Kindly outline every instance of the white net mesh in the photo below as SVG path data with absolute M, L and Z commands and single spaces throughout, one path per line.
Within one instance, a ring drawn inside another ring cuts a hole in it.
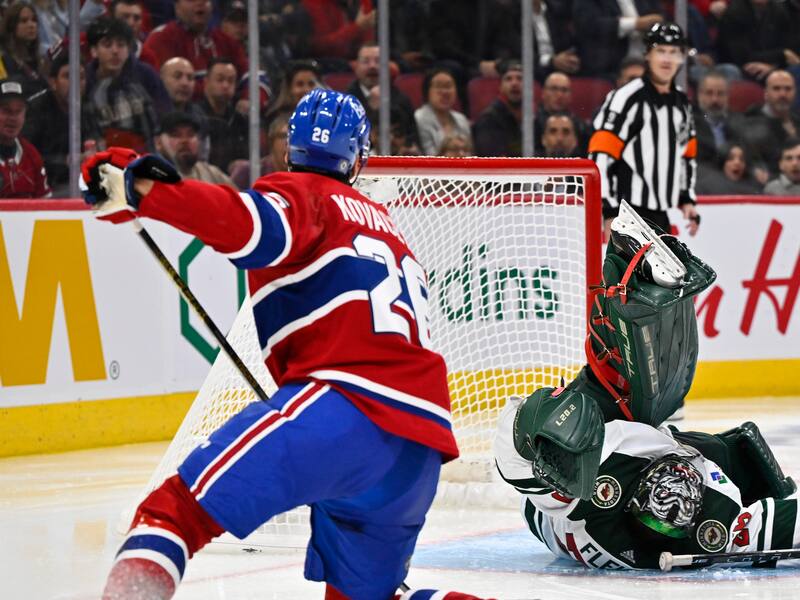
M 448 366 L 454 428 L 462 457 L 444 468 L 437 501 L 464 505 L 492 503 L 495 497 L 507 498 L 505 486 L 493 486 L 491 448 L 495 421 L 508 396 L 524 396 L 541 386 L 557 386 L 561 377 L 570 380 L 583 363 L 586 305 L 585 181 L 582 176 L 537 174 L 508 175 L 462 168 L 458 171 L 410 176 L 370 174 L 358 180 L 356 187 L 378 202 L 384 203 L 428 274 L 431 337 L 434 348 L 444 356 Z M 256 399 L 229 359 L 220 353 L 186 418 L 148 486 L 148 492 L 173 473 L 187 454 L 230 416 Z M 227 338 L 268 393 L 276 389 L 261 359 L 249 301 L 241 310 Z M 307 508 L 277 516 L 261 529 L 256 543 L 271 544 L 306 536 Z

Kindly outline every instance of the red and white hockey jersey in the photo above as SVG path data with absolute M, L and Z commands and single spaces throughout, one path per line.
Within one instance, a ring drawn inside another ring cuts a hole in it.
M 384 207 L 366 198 L 350 186 L 317 174 L 281 172 L 262 177 L 247 192 L 237 193 L 232 188 L 185 180 L 176 185 L 156 184 L 140 204 L 139 215 L 159 219 L 200 238 L 249 273 L 249 284 L 260 345 L 267 367 L 278 385 L 305 379 L 323 380 L 339 390 L 383 430 L 439 450 L 447 460 L 459 455 L 451 429 L 449 393 L 443 357 L 427 348 L 429 344 L 426 276 Z

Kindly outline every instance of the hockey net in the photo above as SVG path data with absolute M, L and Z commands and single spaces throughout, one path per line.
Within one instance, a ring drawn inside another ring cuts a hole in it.
M 516 507 L 511 487 L 495 481 L 491 452 L 495 420 L 509 396 L 525 396 L 541 386 L 558 386 L 562 377 L 569 381 L 584 362 L 583 349 L 587 311 L 587 283 L 599 281 L 601 220 L 598 178 L 593 162 L 577 159 L 459 159 L 374 157 L 355 187 L 386 206 L 429 277 L 430 330 L 433 347 L 445 357 L 449 374 L 453 425 L 462 457 L 444 467 L 436 505 L 483 506 L 504 502 Z M 230 360 L 221 352 L 144 493 L 148 493 L 174 472 L 188 453 L 226 420 L 256 398 Z M 227 338 L 269 395 L 276 388 L 262 360 L 250 304 L 245 301 Z M 286 540 L 300 540 L 307 535 L 308 508 L 301 508 L 275 517 L 247 540 L 251 544 L 281 544 Z

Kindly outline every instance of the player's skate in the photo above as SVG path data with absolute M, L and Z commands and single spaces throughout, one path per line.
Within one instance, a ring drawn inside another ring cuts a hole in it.
M 670 248 L 660 238 L 656 233 L 630 206 L 626 201 L 622 200 L 620 204 L 619 215 L 612 221 L 611 228 L 616 235 L 615 244 L 626 246 L 625 250 L 634 256 L 645 244 L 651 244 L 651 248 L 647 250 L 640 264 L 643 273 L 655 283 L 663 287 L 672 289 L 680 286 L 683 282 L 687 272 L 686 268 Z

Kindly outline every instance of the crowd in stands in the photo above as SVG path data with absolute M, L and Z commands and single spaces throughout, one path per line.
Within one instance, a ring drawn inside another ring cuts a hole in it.
M 114 145 L 167 155 L 185 176 L 243 187 L 250 183 L 248 157 L 249 123 L 247 5 L 241 0 L 83 0 L 80 12 L 81 46 L 81 135 L 84 154 Z M 800 194 L 800 0 L 689 0 L 687 32 L 691 45 L 686 67 L 698 142 L 698 194 Z M 521 5 L 519 0 L 408 0 L 390 3 L 391 55 L 391 153 L 396 155 L 519 156 L 522 151 Z M 535 50 L 535 144 L 538 157 L 585 157 L 594 117 L 607 93 L 644 73 L 642 35 L 652 24 L 673 16 L 674 0 L 532 0 Z M 376 11 L 369 0 L 259 0 L 260 55 L 261 173 L 285 169 L 287 119 L 300 98 L 312 88 L 324 86 L 355 94 L 367 109 L 377 143 L 380 98 Z M 67 0 L 17 0 L 0 4 L 0 198 L 68 194 L 68 154 L 69 83 Z

